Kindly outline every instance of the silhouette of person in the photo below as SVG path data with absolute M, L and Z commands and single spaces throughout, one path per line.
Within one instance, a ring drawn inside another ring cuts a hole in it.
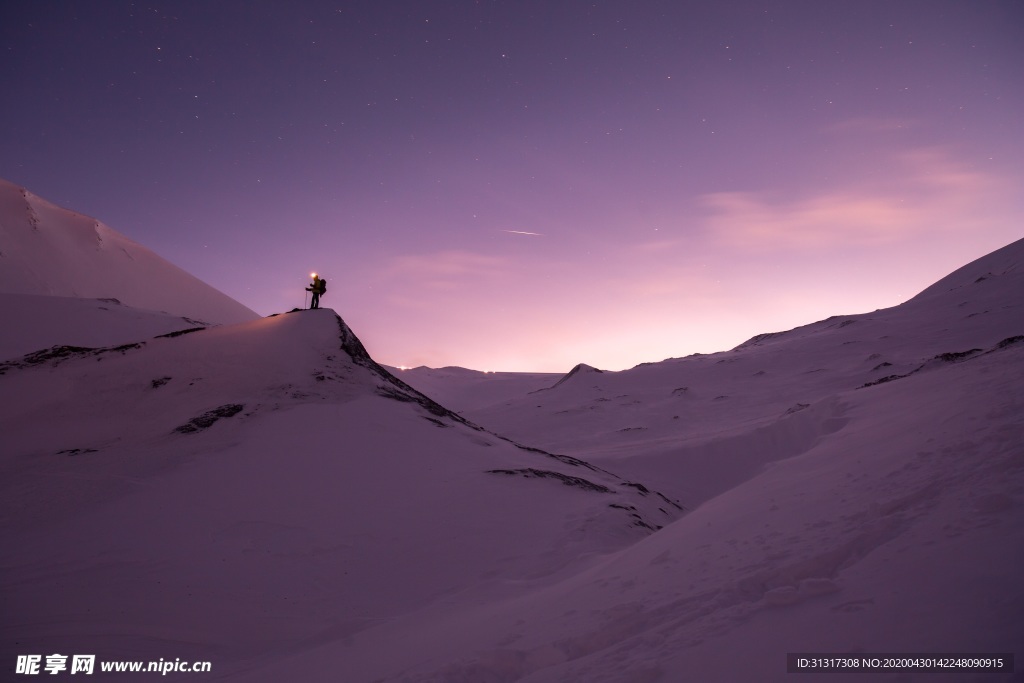
M 311 292 L 312 294 L 310 309 L 318 309 L 320 296 L 326 292 L 326 281 L 322 279 L 315 273 L 313 275 L 313 281 L 310 286 L 305 288 L 306 290 Z

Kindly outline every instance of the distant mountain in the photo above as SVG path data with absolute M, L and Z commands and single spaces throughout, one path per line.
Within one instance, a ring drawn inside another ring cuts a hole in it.
M 790 330 L 757 335 L 731 350 L 643 364 L 625 371 L 586 374 L 587 382 L 561 382 L 547 391 L 467 407 L 463 414 L 486 427 L 542 447 L 598 460 L 625 458 L 639 461 L 655 452 L 664 453 L 718 438 L 721 432 L 760 428 L 839 393 L 913 372 L 939 355 L 991 349 L 1004 340 L 1024 334 L 1024 241 L 1019 240 L 957 270 L 901 305 L 868 313 L 836 316 Z M 444 396 L 457 391 L 437 385 L 435 395 Z M 676 494 L 685 495 L 694 482 L 691 477 Z M 634 465 L 618 465 L 628 472 Z
M 93 218 L 57 206 L 8 181 L 0 180 L 0 293 L 41 295 L 89 299 L 112 298 L 127 306 L 196 319 L 211 324 L 237 323 L 258 318 L 258 314 Z
M 579 363 L 553 385 L 551 388 L 555 388 L 562 385 L 573 378 L 591 374 L 600 374 L 605 371 L 593 367 L 583 363 Z
M 485 372 L 457 367 L 432 368 L 422 366 L 408 369 L 387 368 L 412 386 L 457 412 L 465 410 L 475 410 L 547 388 L 563 376 L 557 373 Z

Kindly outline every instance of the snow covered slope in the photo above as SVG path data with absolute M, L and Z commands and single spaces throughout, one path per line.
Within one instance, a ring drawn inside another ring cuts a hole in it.
M 0 180 L 0 292 L 95 299 L 115 298 L 127 306 L 193 318 L 216 324 L 241 322 L 258 318 L 257 314 L 143 247 L 94 219 L 54 205 L 7 181 Z
M 1024 653 L 1024 300 L 1024 240 L 969 265 L 897 308 L 825 321 L 753 339 L 729 352 L 664 361 L 613 374 L 582 367 L 564 377 L 492 378 L 459 369 L 413 373 L 470 405 L 459 416 L 419 393 L 374 363 L 347 326 L 329 310 L 307 311 L 101 349 L 54 348 L 0 364 L 0 541 L 11 550 L 0 561 L 5 620 L 0 625 L 0 665 L 12 669 L 16 654 L 97 653 L 104 660 L 209 660 L 214 680 L 406 683 L 656 683 L 682 681 L 791 681 L 785 653 Z M 1014 674 L 889 672 L 870 676 L 878 681 L 1013 681 Z M 798 675 L 800 681 L 863 681 L 863 674 Z M 548 451 L 519 447 L 497 433 Z
M 1024 243 L 1022 239 L 961 269 L 900 306 L 859 315 L 842 315 L 784 332 L 759 335 L 732 350 L 647 364 L 622 372 L 572 374 L 543 391 L 464 411 L 465 416 L 498 432 L 547 448 L 601 460 L 651 458 L 683 463 L 693 449 L 724 447 L 733 438 L 729 451 L 750 451 L 740 445 L 751 440 L 770 445 L 764 458 L 775 459 L 799 453 L 821 435 L 839 427 L 845 420 L 835 402 L 836 395 L 922 369 L 929 371 L 992 348 L 1004 340 L 1024 332 Z
M 461 647 L 412 676 L 386 680 L 628 683 L 672 681 L 790 681 L 785 659 L 788 652 L 853 653 L 1015 653 L 1019 663 L 1024 626 L 1024 419 L 1024 344 L 1015 343 L 965 362 L 955 362 L 865 389 L 840 392 L 833 401 L 847 423 L 802 451 L 728 488 L 656 534 L 555 585 L 432 624 L 434 632 L 459 634 Z M 773 445 L 768 437 L 707 450 L 667 476 L 684 477 Z M 275 668 L 258 681 L 271 681 L 289 669 L 310 680 L 339 660 L 340 650 L 325 646 L 320 652 Z M 870 675 L 882 681 L 1013 681 L 1014 674 L 888 672 Z M 797 675 L 807 681 L 857 681 L 864 674 Z M 454 647 L 437 636 L 424 649 Z
M 549 581 L 648 535 L 683 514 L 676 504 L 643 486 L 577 460 L 525 448 L 475 427 L 391 376 L 371 359 L 344 322 L 327 308 L 171 335 L 112 348 L 57 347 L 0 364 L 0 431 L 4 436 L 0 470 L 0 541 L 11 550 L 2 561 L 5 618 L 0 626 L 0 661 L 6 667 L 19 653 L 94 652 L 117 659 L 216 659 L 221 672 L 355 634 L 383 621 L 400 620 L 426 605 L 471 603 L 512 583 Z M 367 672 L 390 653 L 363 654 Z
M 203 324 L 189 318 L 125 306 L 116 299 L 85 299 L 37 295 L 0 293 L 0 320 L 8 321 L 8 327 L 0 337 L 0 361 L 9 359 L 56 345 L 67 345 L 89 347 L 116 346 Z
M 650 481 L 690 506 L 692 512 L 653 535 L 562 581 L 452 618 L 436 614 L 435 637 L 421 647 L 425 664 L 408 681 L 598 682 L 711 681 L 788 681 L 786 653 L 979 652 L 1024 653 L 1024 578 L 1024 398 L 1024 240 L 959 269 L 898 308 L 863 315 L 841 316 L 783 333 L 758 336 L 732 351 L 650 364 L 619 373 L 571 373 L 556 387 L 464 413 L 486 425 Z M 269 681 L 289 670 L 315 678 L 341 656 L 340 648 L 327 644 L 318 651 L 283 663 L 250 680 Z M 886 681 L 1012 681 L 1014 674 L 890 672 L 871 676 Z M 863 680 L 862 674 L 799 675 L 800 680 Z M 377 630 L 379 639 L 402 634 L 383 625 Z

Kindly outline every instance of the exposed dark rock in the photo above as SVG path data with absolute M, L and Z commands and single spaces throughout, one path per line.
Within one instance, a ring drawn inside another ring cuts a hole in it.
M 905 374 L 889 375 L 873 381 L 866 383 L 859 388 L 864 388 L 873 386 L 893 381 L 904 378 L 916 372 L 916 370 L 912 372 Z
M 27 354 L 22 358 L 22 363 L 32 365 L 46 362 L 52 360 L 59 360 L 77 356 L 83 356 L 92 354 L 96 349 L 88 347 L 81 347 L 75 346 L 63 345 L 61 346 L 55 346 L 42 350 Z
M 96 358 L 97 361 L 103 361 L 104 354 L 116 352 L 123 355 L 129 350 L 141 348 L 144 343 L 131 343 L 114 347 L 100 348 L 95 350 L 93 354 Z
M 1024 335 L 1020 335 L 1016 336 L 1010 337 L 1001 341 L 996 345 L 996 349 L 1001 349 L 1006 348 L 1012 345 L 1024 342 Z
M 244 409 L 244 404 L 226 404 L 207 412 L 174 429 L 175 432 L 184 433 L 193 433 L 209 427 L 222 418 L 232 417 Z
M 682 511 L 686 510 L 685 506 L 682 505 L 668 498 L 663 494 L 656 491 L 654 493 L 667 503 L 678 509 Z
M 55 366 L 62 362 L 73 358 L 95 356 L 99 361 L 104 354 L 117 352 L 123 354 L 129 350 L 141 348 L 145 342 L 140 342 L 111 347 L 94 348 L 65 345 L 55 346 L 27 354 L 19 360 L 9 361 L 0 364 L 0 375 L 5 374 L 8 370 L 25 368 L 46 363 L 50 363 Z
M 962 362 L 979 356 L 988 354 L 1017 342 L 1016 340 L 1024 340 L 1024 336 L 1006 338 L 987 352 L 977 348 L 961 352 L 950 352 L 939 354 L 910 372 L 904 374 L 890 375 L 871 382 L 866 383 L 858 388 L 864 388 L 908 377 L 919 372 L 932 365 L 937 361 L 943 363 L 949 363 Z M 883 364 L 875 368 L 881 367 L 886 364 Z
M 172 338 L 199 331 L 207 329 L 205 327 L 193 327 L 168 333 L 160 335 L 154 338 Z
M 935 360 L 940 360 L 946 362 L 956 362 L 982 352 L 983 349 L 976 348 L 961 352 L 952 352 L 940 354 L 933 359 Z
M 72 449 L 68 449 L 62 450 L 57 452 L 58 455 L 64 455 L 73 456 L 81 454 L 92 453 L 99 452 L 95 449 L 91 448 L 76 448 Z
M 487 470 L 486 473 L 513 475 L 517 475 L 529 478 L 550 478 L 558 480 L 564 485 L 591 491 L 605 493 L 612 493 L 612 490 L 605 486 L 595 483 L 583 478 L 546 470 L 542 470 L 534 468 L 524 468 L 520 469 L 503 469 Z
M 157 379 L 151 380 L 151 385 L 154 389 L 164 385 L 173 378 L 166 376 Z

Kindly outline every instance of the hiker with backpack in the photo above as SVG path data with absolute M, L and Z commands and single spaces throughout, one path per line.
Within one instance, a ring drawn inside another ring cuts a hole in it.
M 312 292 L 312 296 L 311 300 L 310 309 L 319 309 L 319 299 L 326 291 L 326 280 L 313 273 L 313 281 L 310 286 L 305 288 L 308 291 Z

